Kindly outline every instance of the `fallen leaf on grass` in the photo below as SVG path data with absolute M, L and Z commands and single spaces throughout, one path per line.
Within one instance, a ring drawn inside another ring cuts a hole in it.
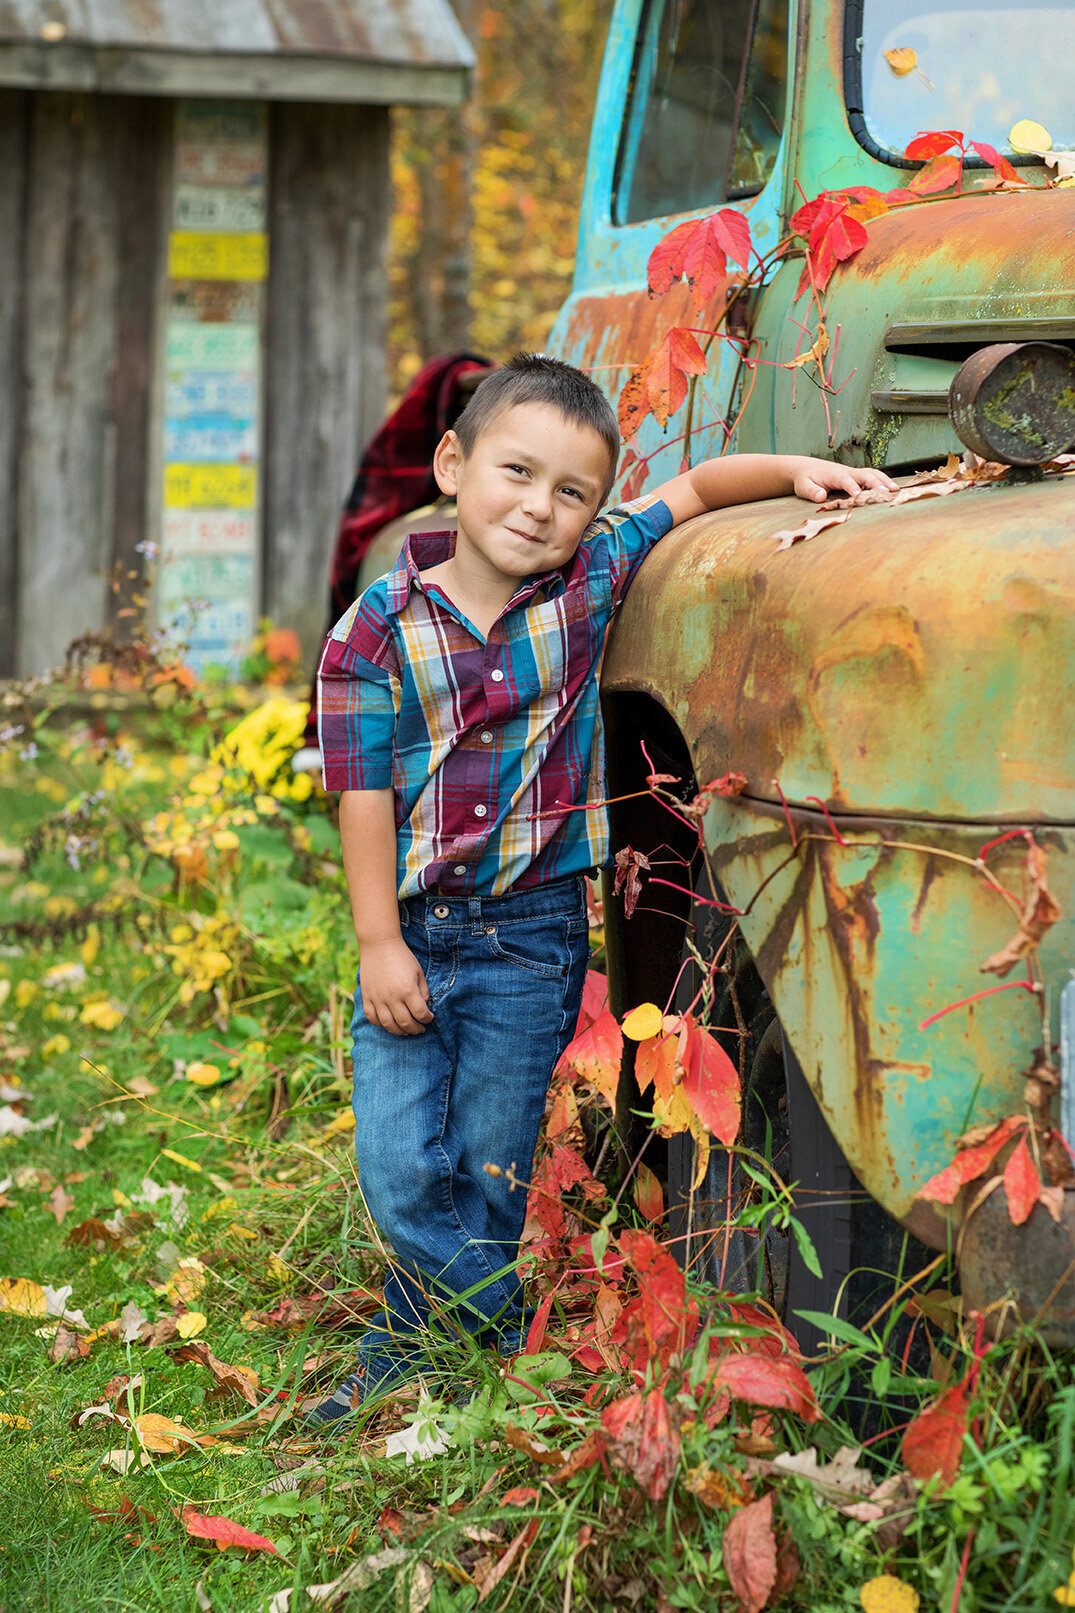
M 203 1313 L 196 1311 L 186 1311 L 177 1318 L 177 1327 L 178 1335 L 181 1339 L 189 1340 L 204 1330 L 207 1324 L 207 1318 Z
M 0 1425 L 12 1427 L 18 1429 L 28 1429 L 31 1425 L 29 1419 L 19 1414 L 7 1413 L 0 1413 Z
M 712 1511 L 728 1512 L 746 1504 L 748 1495 L 738 1477 L 717 1471 L 704 1464 L 687 1472 L 685 1480 L 686 1488 Z
M 414 1556 L 408 1549 L 401 1547 L 388 1547 L 365 1558 L 351 1567 L 335 1581 L 305 1587 L 305 1596 L 314 1604 L 335 1606 L 353 1592 L 368 1589 L 388 1568 L 401 1567 Z M 289 1613 L 293 1592 L 290 1587 L 277 1593 L 270 1599 L 268 1613 Z
M 539 1499 L 539 1491 L 533 1488 L 525 1486 L 517 1486 L 506 1492 L 500 1499 L 498 1504 L 500 1507 L 509 1506 L 523 1507 Z
M 946 1388 L 932 1404 L 920 1411 L 911 1422 L 904 1436 L 901 1451 L 904 1463 L 911 1474 L 922 1483 L 938 1476 L 946 1489 L 953 1483 L 959 1469 L 968 1415 L 968 1392 L 965 1382 Z
M 644 1395 L 639 1391 L 613 1402 L 602 1414 L 602 1427 L 609 1438 L 609 1458 L 613 1463 L 629 1473 L 643 1492 L 654 1502 L 659 1502 L 668 1491 L 678 1465 L 680 1452 L 679 1430 L 661 1390 L 655 1388 Z
M 859 1598 L 865 1613 L 917 1613 L 920 1601 L 919 1595 L 912 1586 L 890 1574 L 882 1574 L 866 1582 L 860 1587 Z
M 538 1464 L 560 1468 L 564 1462 L 563 1452 L 552 1449 L 533 1437 L 529 1432 L 509 1422 L 504 1429 L 504 1441 L 511 1447 L 525 1454 Z
M 117 1448 L 107 1452 L 102 1456 L 98 1465 L 124 1475 L 133 1468 L 146 1468 L 152 1466 L 152 1459 L 145 1450 L 137 1451 L 127 1448 Z
M 45 1317 L 47 1313 L 45 1290 L 33 1280 L 10 1277 L 0 1278 L 0 1312 L 27 1317 Z
M 57 1112 L 35 1123 L 22 1115 L 12 1105 L 2 1105 L 0 1109 L 0 1137 L 10 1135 L 18 1137 L 31 1132 L 49 1129 L 58 1123 L 59 1117 Z
M 841 523 L 849 518 L 849 512 L 836 512 L 805 519 L 798 527 L 791 529 L 782 529 L 773 535 L 778 541 L 778 549 L 785 550 L 802 541 L 808 541 L 826 529 Z
M 75 1201 L 73 1197 L 67 1193 L 62 1185 L 57 1185 L 49 1198 L 49 1204 L 57 1224 L 61 1224 L 73 1206 Z
M 264 1551 L 278 1555 L 278 1548 L 264 1536 L 258 1535 L 229 1519 L 218 1515 L 205 1515 L 191 1505 L 183 1506 L 181 1513 L 175 1509 L 187 1533 L 193 1538 L 211 1541 L 221 1552 L 233 1546 L 246 1551 Z
M 714 1388 L 723 1388 L 735 1399 L 745 1400 L 752 1404 L 793 1411 L 806 1422 L 817 1422 L 821 1416 L 812 1387 L 801 1367 L 788 1357 L 776 1358 L 749 1354 L 726 1356 L 717 1361 L 710 1380 Z
M 744 1507 L 733 1515 L 724 1530 L 722 1549 L 724 1565 L 733 1589 L 745 1613 L 759 1613 L 766 1604 L 775 1586 L 777 1577 L 777 1549 L 772 1520 L 773 1498 L 771 1494 Z
M 251 1406 L 258 1406 L 260 1398 L 257 1374 L 250 1369 L 224 1362 L 214 1355 L 207 1344 L 195 1341 L 169 1352 L 172 1359 L 178 1361 L 196 1361 L 208 1369 L 217 1385 L 238 1397 Z
M 499 1559 L 481 1579 L 478 1600 L 478 1606 L 490 1596 L 521 1554 L 523 1561 L 539 1530 L 541 1524 L 535 1518 L 519 1532 Z
M 74 1330 L 61 1323 L 57 1329 L 48 1352 L 48 1359 L 54 1364 L 61 1365 L 71 1360 L 83 1359 L 89 1354 L 92 1347 L 88 1339 L 81 1339 Z
M 116 1509 L 101 1508 L 88 1503 L 88 1510 L 96 1521 L 104 1523 L 136 1523 L 140 1517 L 150 1523 L 157 1522 L 156 1515 L 135 1504 L 125 1494 L 120 1496 Z
M 450 1442 L 440 1430 L 416 1422 L 409 1425 L 399 1432 L 388 1436 L 385 1446 L 385 1458 L 404 1456 L 406 1465 L 410 1466 L 413 1462 L 431 1459 L 447 1450 Z

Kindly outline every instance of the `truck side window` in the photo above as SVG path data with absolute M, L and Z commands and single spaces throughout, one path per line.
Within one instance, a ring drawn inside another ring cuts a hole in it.
M 618 225 L 711 206 L 733 196 L 757 192 L 772 170 L 782 133 L 786 90 L 788 0 L 648 0 L 639 31 L 615 177 L 613 216 Z

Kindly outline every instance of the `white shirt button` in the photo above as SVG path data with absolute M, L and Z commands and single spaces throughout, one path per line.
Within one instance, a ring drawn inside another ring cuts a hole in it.
M 490 676 L 492 681 L 498 683 L 502 682 L 504 678 L 504 674 L 502 670 L 498 669 L 491 670 Z
M 492 742 L 493 736 L 492 732 L 488 730 L 481 731 L 480 738 L 483 743 L 488 744 Z
M 481 818 L 487 815 L 487 807 L 483 804 L 477 804 L 474 809 L 475 815 Z
M 463 876 L 466 872 L 466 865 L 456 865 L 453 870 L 456 876 Z

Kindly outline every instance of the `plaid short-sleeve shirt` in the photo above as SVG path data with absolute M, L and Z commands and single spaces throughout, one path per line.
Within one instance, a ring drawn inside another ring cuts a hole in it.
M 371 585 L 330 632 L 319 666 L 320 741 L 326 788 L 333 790 L 394 789 L 396 809 L 399 895 L 404 899 L 432 889 L 455 895 L 498 895 L 601 865 L 608 857 L 604 743 L 598 689 L 601 654 L 611 612 L 645 553 L 671 529 L 672 517 L 664 502 L 652 495 L 608 511 L 591 523 L 575 556 L 562 568 L 523 580 L 485 639 L 435 583 L 424 584 L 419 573 L 447 559 L 454 549 L 454 532 L 412 535 L 392 571 Z

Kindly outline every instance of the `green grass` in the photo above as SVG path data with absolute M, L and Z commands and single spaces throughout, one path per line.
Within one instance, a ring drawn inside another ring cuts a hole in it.
M 19 761 L 20 736 L 0 766 L 0 1078 L 22 1084 L 26 1117 L 60 1116 L 53 1127 L 0 1139 L 0 1180 L 11 1177 L 0 1212 L 0 1275 L 63 1289 L 94 1331 L 136 1304 L 152 1323 L 176 1314 L 178 1261 L 200 1260 L 205 1283 L 184 1302 L 207 1319 L 197 1335 L 221 1361 L 257 1372 L 259 1407 L 214 1398 L 211 1372 L 171 1346 L 96 1339 L 85 1358 L 51 1362 L 52 1323 L 0 1310 L 0 1605 L 5 1611 L 192 1610 L 197 1584 L 215 1612 L 260 1613 L 278 1593 L 353 1575 L 347 1607 L 468 1611 L 505 1561 L 482 1606 L 570 1613 L 737 1607 L 722 1546 L 737 1501 L 773 1497 L 776 1530 L 794 1541 L 801 1570 L 780 1606 L 820 1613 L 861 1607 L 860 1586 L 887 1571 L 936 1608 L 1009 1613 L 1047 1607 L 1071 1568 L 1075 1507 L 1069 1480 L 1075 1399 L 1069 1364 L 1028 1335 L 979 1349 L 971 1438 L 953 1487 L 913 1489 L 908 1531 L 888 1549 L 871 1519 L 847 1516 L 803 1477 L 756 1464 L 814 1446 L 823 1462 L 850 1444 L 848 1395 L 872 1393 L 881 1425 L 897 1428 L 865 1455 L 878 1482 L 902 1472 L 898 1427 L 946 1381 L 961 1380 L 974 1358 L 974 1323 L 937 1337 L 936 1382 L 904 1379 L 882 1360 L 882 1334 L 807 1366 L 821 1421 L 738 1404 L 708 1427 L 702 1390 L 710 1340 L 730 1337 L 727 1315 L 714 1293 L 696 1292 L 705 1326 L 689 1352 L 648 1368 L 683 1443 L 668 1492 L 655 1502 L 617 1452 L 561 1481 L 525 1450 L 528 1439 L 569 1454 L 600 1426 L 601 1412 L 634 1389 L 629 1371 L 571 1368 L 535 1401 L 505 1379 L 502 1364 L 459 1341 L 443 1343 L 431 1374 L 432 1406 L 421 1414 L 452 1441 L 442 1455 L 408 1466 L 384 1446 L 416 1413 L 414 1388 L 390 1397 L 342 1441 L 311 1443 L 285 1413 L 295 1397 L 338 1382 L 351 1364 L 360 1327 L 249 1321 L 301 1296 L 377 1287 L 384 1261 L 356 1186 L 349 1131 L 328 1129 L 349 1107 L 346 1038 L 354 947 L 331 823 L 317 801 L 258 806 L 253 788 L 231 799 L 256 820 L 233 828 L 239 847 L 208 845 L 204 880 L 186 884 L 145 826 L 197 777 L 213 744 L 214 715 L 176 702 L 136 738 L 55 718 L 37 731 L 38 757 Z M 117 1404 L 135 1416 L 157 1412 L 217 1441 L 121 1474 L 100 1466 L 106 1451 L 133 1448 L 129 1428 L 99 1420 L 71 1426 L 120 1373 L 142 1382 Z M 273 1540 L 279 1553 L 224 1551 L 189 1537 L 177 1514 L 191 1504 Z M 573 1354 L 586 1318 L 585 1293 L 567 1261 L 546 1348 Z M 149 1211 L 121 1248 L 97 1249 L 65 1241 L 84 1220 Z M 191 936 L 222 935 L 228 966 L 207 980 L 190 954 Z M 107 1031 L 82 1019 L 93 1000 L 111 1002 L 123 1016 Z M 184 1190 L 178 1215 L 169 1198 L 140 1204 L 145 1179 Z M 606 1212 L 575 1194 L 568 1207 L 578 1233 Z M 216 1065 L 220 1081 L 203 1087 L 185 1078 L 192 1062 Z M 73 981 L 49 984 L 55 965 L 77 965 Z M 503 1498 L 519 1486 L 538 1494 L 516 1506 Z M 124 1499 L 143 1513 L 111 1521 Z M 66 845 L 73 832 L 83 840 L 72 867 Z M 632 1217 L 609 1218 L 613 1241 Z M 476 1398 L 455 1404 L 463 1381 Z

